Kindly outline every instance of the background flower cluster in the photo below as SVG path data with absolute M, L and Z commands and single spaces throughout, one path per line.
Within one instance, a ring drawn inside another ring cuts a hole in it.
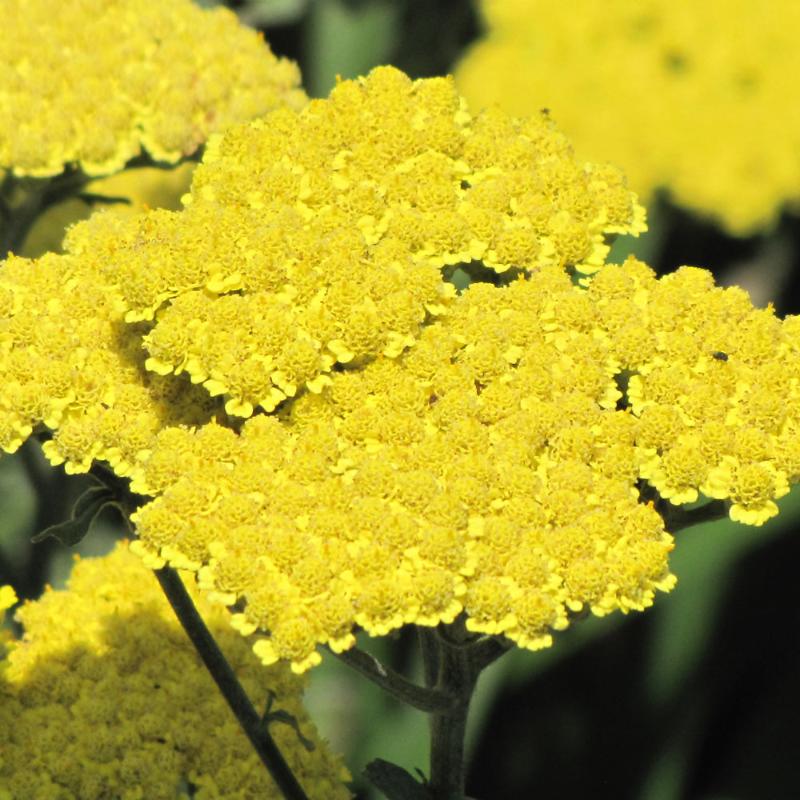
M 487 31 L 465 56 L 457 72 L 459 87 L 471 101 L 480 105 L 497 103 L 513 114 L 529 114 L 543 107 L 551 108 L 581 155 L 591 159 L 604 158 L 624 166 L 632 186 L 649 201 L 656 189 L 668 189 L 676 203 L 713 218 L 734 234 L 744 235 L 774 223 L 784 204 L 797 204 L 800 180 L 798 96 L 795 83 L 787 78 L 798 70 L 796 41 L 800 26 L 800 9 L 790 0 L 761 4 L 738 0 L 708 0 L 700 4 L 687 0 L 662 0 L 560 3 L 555 0 L 485 0 L 481 5 Z
M 176 620 L 157 583 L 140 561 L 122 544 L 106 557 L 78 561 L 74 568 L 66 591 L 47 591 L 40 600 L 26 604 L 16 612 L 25 632 L 0 662 L 0 721 L 3 731 L 3 758 L 0 764 L 0 798 L 11 800 L 25 797 L 92 800 L 113 796 L 127 799 L 171 800 L 191 785 L 196 798 L 283 797 L 270 780 Z M 264 669 L 228 625 L 223 611 L 195 596 L 195 601 L 249 694 L 274 710 L 289 713 L 299 722 L 299 729 L 278 721 L 270 727 L 290 765 L 312 798 L 349 798 L 343 783 L 350 775 L 317 734 L 302 705 L 303 682 L 282 665 Z

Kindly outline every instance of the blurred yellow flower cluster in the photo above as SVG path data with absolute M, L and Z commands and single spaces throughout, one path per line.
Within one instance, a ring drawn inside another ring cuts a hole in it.
M 785 204 L 796 204 L 800 196 L 800 91 L 792 77 L 800 67 L 797 40 L 800 33 L 800 6 L 793 0 L 754 3 L 749 0 L 624 0 L 561 2 L 554 0 L 483 0 L 488 35 L 467 54 L 456 75 L 460 89 L 476 106 L 497 103 L 513 114 L 527 114 L 546 106 L 574 143 L 578 154 L 591 159 L 606 158 L 624 168 L 633 188 L 649 201 L 655 189 L 667 188 L 677 203 L 714 218 L 736 236 L 751 233 L 772 223 Z
M 12 587 L 8 585 L 2 585 L 0 588 L 0 613 L 5 611 L 17 603 L 18 599 L 16 593 Z
M 67 591 L 47 591 L 40 600 L 25 604 L 16 614 L 25 629 L 24 638 L 13 646 L 0 670 L 0 728 L 3 732 L 0 786 L 1 800 L 51 799 L 56 800 L 100 800 L 104 798 L 174 800 L 191 784 L 198 800 L 251 797 L 280 797 L 176 620 L 154 578 L 123 544 L 110 555 L 76 562 Z M 270 729 L 295 774 L 311 798 L 349 798 L 342 781 L 349 779 L 346 770 L 318 736 L 300 701 L 304 684 L 282 664 L 265 670 L 226 623 L 224 612 L 205 603 L 195 591 L 195 600 L 250 697 L 260 704 L 273 694 L 274 708 L 287 711 L 297 719 L 303 736 L 316 746 L 308 752 L 291 726 L 274 722 Z
M 56 430 L 45 448 L 51 461 L 81 472 L 99 458 L 132 480 L 133 491 L 152 498 L 133 516 L 140 538 L 134 547 L 153 567 L 168 563 L 197 572 L 202 588 L 233 611 L 232 623 L 245 635 L 259 633 L 254 649 L 266 664 L 286 659 L 298 673 L 319 662 L 318 645 L 351 648 L 356 626 L 378 636 L 406 624 L 435 625 L 465 613 L 470 631 L 504 635 L 526 649 L 547 646 L 573 613 L 641 610 L 675 583 L 666 561 L 673 544 L 656 503 L 690 504 L 702 495 L 728 501 L 732 518 L 758 525 L 778 511 L 774 501 L 800 478 L 800 366 L 798 319 L 777 320 L 771 309 L 755 310 L 743 290 L 715 288 L 710 273 L 687 267 L 659 281 L 645 264 L 604 265 L 607 233 L 642 231 L 642 212 L 616 169 L 578 163 L 546 115 L 517 121 L 496 110 L 472 116 L 447 78 L 412 82 L 396 70 L 382 67 L 363 80 L 340 82 L 329 100 L 313 101 L 301 111 L 280 110 L 211 141 L 182 212 L 156 211 L 128 219 L 100 214 L 71 230 L 65 256 L 11 260 L 0 269 L 0 363 L 9 388 L 0 405 L 4 448 L 13 451 L 39 421 Z M 449 280 L 458 268 L 473 282 L 460 294 Z
M 144 148 L 156 161 L 175 162 L 197 150 L 212 133 L 231 123 L 251 119 L 285 103 L 299 108 L 305 101 L 296 64 L 275 58 L 259 34 L 240 25 L 232 12 L 224 9 L 202 10 L 189 0 L 154 3 L 143 0 L 4 0 L 3 7 L 3 44 L 0 54 L 0 168 L 12 169 L 16 176 L 56 176 L 66 165 L 77 164 L 88 176 L 115 172 Z

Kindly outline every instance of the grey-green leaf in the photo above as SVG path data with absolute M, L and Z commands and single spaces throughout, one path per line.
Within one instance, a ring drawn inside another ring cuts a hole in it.
M 112 493 L 104 487 L 95 486 L 90 488 L 79 497 L 74 506 L 69 520 L 50 526 L 32 537 L 31 541 L 36 544 L 48 537 L 54 537 L 67 546 L 72 546 L 78 543 L 90 532 L 92 525 L 102 510 L 108 505 L 114 505 L 114 499 Z

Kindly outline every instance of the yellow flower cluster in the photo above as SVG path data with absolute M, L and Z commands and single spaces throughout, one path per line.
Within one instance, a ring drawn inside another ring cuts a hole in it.
M 800 88 L 789 77 L 800 70 L 800 56 L 796 44 L 800 31 L 800 8 L 794 0 L 754 3 L 749 0 L 624 0 L 561 2 L 554 0 L 483 0 L 488 36 L 471 49 L 457 72 L 457 82 L 469 101 L 479 105 L 497 103 L 513 114 L 531 113 L 546 105 L 583 156 L 608 158 L 624 168 L 633 188 L 649 199 L 657 188 L 667 188 L 678 203 L 717 220 L 735 235 L 749 234 L 772 222 L 786 203 L 797 204 L 800 197 Z
M 3 732 L 0 765 L 0 800 L 97 800 L 113 797 L 123 800 L 176 800 L 190 783 L 198 800 L 234 800 L 245 797 L 276 798 L 280 796 L 176 621 L 156 581 L 124 545 L 108 556 L 77 562 L 67 591 L 49 591 L 38 601 L 25 604 L 16 615 L 25 628 L 24 639 L 14 646 L 0 670 L 0 728 Z M 297 719 L 303 736 L 316 746 L 308 752 L 291 726 L 275 722 L 269 728 L 310 799 L 327 800 L 351 796 L 342 783 L 350 776 L 318 736 L 301 703 L 303 683 L 282 664 L 265 670 L 226 623 L 224 613 L 194 598 L 250 697 L 260 705 L 273 693 L 275 709 L 285 710 Z
M 564 140 L 545 119 L 519 124 L 498 114 L 471 120 L 447 79 L 413 83 L 396 70 L 382 69 L 361 83 L 342 82 L 329 101 L 318 101 L 299 114 L 286 110 L 236 130 L 211 146 L 185 213 L 157 212 L 125 221 L 108 213 L 72 230 L 65 258 L 47 257 L 35 262 L 12 258 L 0 272 L 0 365 L 12 388 L 3 395 L 0 418 L 0 446 L 12 452 L 40 421 L 59 431 L 46 450 L 53 463 L 67 462 L 68 470 L 86 471 L 95 457 L 107 460 L 125 475 L 168 415 L 191 423 L 186 414 L 206 415 L 214 404 L 190 380 L 225 398 L 228 413 L 249 416 L 257 404 L 269 410 L 304 386 L 320 391 L 333 365 L 382 353 L 396 355 L 412 343 L 427 314 L 438 312 L 454 292 L 441 278 L 441 266 L 481 257 L 495 269 L 550 264 L 593 270 L 604 256 L 603 232 L 641 229 L 634 200 L 615 170 L 576 165 Z M 147 377 L 139 366 L 142 338 L 149 351 Z M 147 393 L 172 395 L 153 411 Z M 183 374 L 181 381 L 161 379 L 174 371 Z
M 413 82 L 397 70 L 381 67 L 364 80 L 340 82 L 328 100 L 311 102 L 300 114 L 284 109 L 211 140 L 181 214 L 148 215 L 124 231 L 114 230 L 114 263 L 128 322 L 156 320 L 146 338 L 147 368 L 161 375 L 188 373 L 194 383 L 203 383 L 212 395 L 225 395 L 227 413 L 247 418 L 258 405 L 268 412 L 303 388 L 319 393 L 335 364 L 355 364 L 380 353 L 393 358 L 414 342 L 426 317 L 442 312 L 454 291 L 442 278 L 442 267 L 477 261 L 496 271 L 549 266 L 592 272 L 601 264 L 608 249 L 602 237 L 612 232 L 638 232 L 644 228 L 642 213 L 616 169 L 576 164 L 567 143 L 545 117 L 519 122 L 496 112 L 472 118 L 447 78 Z M 87 256 L 91 258 L 92 242 L 77 232 Z
M 142 326 L 125 325 L 119 295 L 97 271 L 87 270 L 76 256 L 46 255 L 37 262 L 12 256 L 0 266 L 0 370 L 4 386 L 0 404 L 0 448 L 13 453 L 40 423 L 56 431 L 52 440 L 45 444 L 45 453 L 53 464 L 66 463 L 67 472 L 87 472 L 94 459 L 107 461 L 119 475 L 127 475 L 147 449 L 154 434 L 166 424 L 200 424 L 211 418 L 216 404 L 201 387 L 192 386 L 187 379 L 169 381 L 145 371 L 141 346 Z M 121 222 L 115 215 L 105 215 L 92 226 L 108 221 Z
M 464 613 L 474 632 L 503 635 L 525 648 L 545 647 L 575 612 L 643 609 L 675 582 L 666 562 L 673 543 L 651 498 L 682 505 L 703 496 L 728 500 L 732 518 L 758 525 L 776 512 L 775 500 L 800 478 L 800 322 L 753 309 L 744 291 L 716 288 L 708 272 L 687 267 L 659 281 L 640 261 L 605 266 L 604 233 L 642 231 L 642 213 L 616 169 L 578 164 L 546 115 L 519 121 L 494 110 L 472 117 L 447 78 L 412 82 L 396 70 L 381 67 L 364 80 L 341 82 L 328 100 L 312 102 L 301 111 L 280 110 L 211 141 L 182 212 L 155 211 L 130 219 L 101 213 L 71 230 L 65 256 L 11 260 L 0 269 L 0 367 L 10 389 L 0 401 L 2 446 L 12 451 L 39 421 L 56 430 L 46 454 L 76 471 L 102 458 L 151 500 L 135 514 L 139 551 L 151 565 L 170 563 L 197 573 L 202 587 L 234 612 L 233 623 L 244 634 L 259 633 L 254 649 L 266 664 L 285 659 L 298 672 L 318 663 L 321 643 L 341 651 L 353 645 L 356 626 L 378 636 L 406 624 L 435 625 Z M 473 283 L 459 295 L 447 279 L 460 267 Z
M 210 134 L 231 123 L 252 119 L 286 103 L 299 108 L 305 101 L 295 64 L 275 57 L 258 34 L 241 26 L 232 12 L 222 9 L 202 10 L 189 0 L 154 3 L 143 0 L 63 0 L 55 4 L 46 0 L 5 0 L 3 4 L 3 46 L 0 52 L 0 168 L 11 168 L 16 175 L 51 176 L 60 173 L 67 164 L 77 163 L 89 176 L 115 172 L 144 148 L 157 161 L 175 162 L 197 150 Z
M 396 70 L 384 67 L 362 81 L 340 83 L 330 100 L 313 102 L 300 113 L 284 109 L 212 142 L 184 212 L 162 210 L 128 218 L 116 213 L 99 214 L 70 230 L 65 254 L 32 261 L 13 257 L 0 267 L 0 371 L 7 387 L 0 401 L 0 448 L 13 453 L 40 422 L 57 432 L 45 450 L 53 465 L 65 462 L 69 472 L 87 471 L 94 459 L 108 460 L 119 475 L 128 475 L 147 453 L 154 433 L 166 424 L 200 424 L 218 409 L 215 397 L 223 394 L 227 413 L 247 418 L 258 405 L 269 411 L 304 388 L 319 392 L 336 364 L 354 366 L 380 353 L 393 358 L 413 343 L 427 317 L 442 311 L 454 296 L 453 286 L 442 279 L 442 267 L 480 258 L 497 272 L 524 267 L 595 270 L 605 254 L 604 232 L 642 230 L 642 213 L 617 170 L 576 165 L 563 138 L 545 118 L 519 123 L 497 113 L 471 119 L 447 78 L 414 83 Z
M 198 572 L 201 586 L 237 611 L 232 622 L 245 634 L 261 631 L 255 650 L 266 663 L 287 658 L 299 672 L 320 661 L 315 646 L 325 643 L 337 651 L 352 646 L 354 625 L 378 636 L 405 624 L 434 625 L 466 612 L 468 630 L 504 636 L 531 650 L 551 644 L 550 630 L 566 627 L 569 612 L 643 609 L 675 583 L 666 563 L 673 542 L 653 504 L 643 504 L 639 482 L 644 478 L 660 496 L 680 505 L 704 496 L 730 500 L 732 518 L 757 525 L 778 511 L 774 503 L 800 475 L 800 360 L 797 317 L 781 323 L 770 310 L 754 310 L 743 290 L 715 288 L 710 273 L 687 267 L 659 281 L 646 265 L 631 259 L 622 266 L 606 265 L 583 289 L 560 271 L 545 270 L 502 287 L 477 282 L 450 304 L 447 314 L 426 326 L 415 345 L 399 358 L 378 357 L 361 368 L 336 371 L 320 393 L 304 393 L 277 416 L 256 415 L 238 433 L 220 426 L 163 430 L 134 490 L 157 497 L 134 516 L 141 540 L 135 546 L 154 566 L 166 561 Z

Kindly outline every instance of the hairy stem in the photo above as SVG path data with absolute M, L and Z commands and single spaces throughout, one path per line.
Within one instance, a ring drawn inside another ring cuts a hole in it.
M 153 571 L 181 624 L 262 762 L 286 800 L 309 800 L 259 716 L 227 660 L 199 614 L 178 573 L 168 566 Z
M 450 695 L 434 689 L 422 687 L 406 679 L 398 673 L 382 664 L 376 657 L 356 648 L 339 653 L 329 651 L 341 661 L 386 691 L 397 699 L 421 711 L 435 712 L 453 708 L 454 700 Z
M 431 742 L 430 777 L 428 791 L 432 800 L 464 800 L 466 769 L 464 746 L 470 701 L 483 665 L 476 660 L 475 642 L 471 642 L 461 619 L 452 624 L 439 629 L 438 648 L 428 648 L 422 652 L 427 656 L 437 655 L 435 688 L 453 698 L 454 704 L 450 709 L 435 712 L 430 716 Z
M 425 626 L 417 626 L 417 633 L 422 657 L 425 685 L 430 688 L 434 687 L 438 679 L 439 666 L 439 638 L 436 629 Z

